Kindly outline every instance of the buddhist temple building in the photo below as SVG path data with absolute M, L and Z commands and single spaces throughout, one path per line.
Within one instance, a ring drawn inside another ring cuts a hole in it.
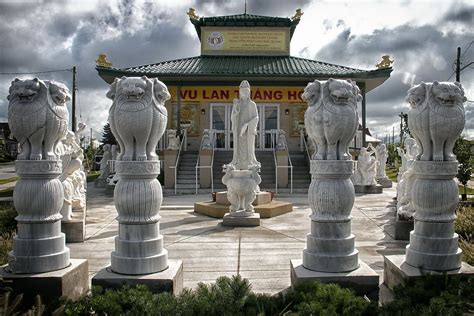
M 99 56 L 96 68 L 100 77 L 108 83 L 122 76 L 138 76 L 157 77 L 167 85 L 172 96 L 166 104 L 168 111 L 168 129 L 187 130 L 187 150 L 198 152 L 204 128 L 213 130 L 215 151 L 232 151 L 232 133 L 230 117 L 233 99 L 238 97 L 238 86 L 242 80 L 248 80 L 252 90 L 251 98 L 255 101 L 258 107 L 260 120 L 256 144 L 258 151 L 270 151 L 274 149 L 276 140 L 275 131 L 282 130 L 286 133 L 287 148 L 289 152 L 303 151 L 303 143 L 300 136 L 304 133 L 304 115 L 307 105 L 301 98 L 305 86 L 316 79 L 341 78 L 355 80 L 363 95 L 362 110 L 360 114 L 362 130 L 366 128 L 365 95 L 379 86 L 389 78 L 392 70 L 388 56 L 373 70 L 365 70 L 308 59 L 291 56 L 290 51 L 291 40 L 304 13 L 298 9 L 292 18 L 244 14 L 223 16 L 201 17 L 191 8 L 188 12 L 189 19 L 195 28 L 197 36 L 196 45 L 200 44 L 202 54 L 192 57 L 158 62 L 153 64 L 141 65 L 137 62 L 137 66 L 125 68 L 114 68 L 104 55 Z

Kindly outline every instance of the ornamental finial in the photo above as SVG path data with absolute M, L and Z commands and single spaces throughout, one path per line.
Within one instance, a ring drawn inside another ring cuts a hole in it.
M 390 56 L 389 55 L 385 55 L 383 56 L 382 57 L 382 61 L 379 63 L 375 65 L 378 69 L 383 69 L 390 68 L 394 61 L 392 60 L 390 60 Z
M 199 20 L 199 16 L 197 15 L 196 14 L 195 9 L 193 8 L 189 8 L 188 12 L 187 13 L 187 14 L 191 20 Z
M 304 13 L 304 11 L 303 13 L 299 7 L 297 10 L 296 8 L 296 11 L 294 15 L 291 19 L 294 21 L 295 20 L 299 20 L 302 16 Z
M 112 66 L 112 61 L 111 63 L 108 59 L 107 61 L 107 56 L 105 54 L 101 53 L 102 54 L 99 54 L 97 61 L 96 59 L 97 66 L 98 66 L 106 68 L 111 68 Z

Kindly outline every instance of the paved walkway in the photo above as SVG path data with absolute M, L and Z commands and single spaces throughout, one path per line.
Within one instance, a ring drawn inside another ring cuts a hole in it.
M 220 220 L 193 213 L 193 202 L 209 200 L 209 194 L 203 195 L 169 196 L 164 198 L 161 214 L 161 232 L 170 258 L 183 260 L 184 268 L 184 287 L 195 287 L 198 282 L 212 282 L 218 277 L 239 274 L 249 279 L 255 291 L 274 294 L 290 286 L 290 259 L 301 258 L 310 224 L 307 196 L 302 194 L 278 195 L 277 199 L 294 203 L 294 211 L 274 218 L 262 219 L 260 227 L 248 228 L 233 228 L 223 227 Z M 383 254 L 403 254 L 406 243 L 393 240 L 395 212 L 394 205 L 395 188 L 384 190 L 384 194 L 357 196 L 352 214 L 353 218 L 352 226 L 361 258 L 381 275 L 383 270 Z M 103 189 L 90 188 L 88 194 L 88 208 L 86 234 L 86 243 L 69 244 L 72 258 L 85 258 L 89 260 L 90 278 L 102 268 L 110 264 L 110 252 L 114 250 L 114 237 L 118 234 L 115 209 L 112 197 L 106 196 Z

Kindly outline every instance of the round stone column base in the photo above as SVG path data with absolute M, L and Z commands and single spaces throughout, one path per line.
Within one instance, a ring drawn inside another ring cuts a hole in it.
M 12 251 L 9 256 L 9 267 L 13 272 L 18 274 L 31 273 L 40 273 L 54 271 L 66 268 L 70 265 L 70 251 L 68 247 L 64 247 L 62 252 L 44 255 L 32 256 L 33 255 L 25 256 L 20 256 L 16 255 L 16 253 Z M 26 240 L 25 243 L 29 243 Z M 64 236 L 63 241 L 64 243 Z
M 158 272 L 168 269 L 168 251 L 164 248 L 161 253 L 148 257 L 125 257 L 118 255 L 116 251 L 113 251 L 111 255 L 111 270 L 116 273 L 123 274 L 132 275 L 149 274 Z
M 324 272 L 347 272 L 355 270 L 359 267 L 358 253 L 359 253 L 357 249 L 354 249 L 351 253 L 347 254 L 327 253 L 313 253 L 308 249 L 303 249 L 303 266 L 307 269 L 315 271 Z

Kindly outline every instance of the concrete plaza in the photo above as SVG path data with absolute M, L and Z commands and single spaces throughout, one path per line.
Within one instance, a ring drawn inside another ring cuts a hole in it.
M 309 209 L 306 194 L 279 194 L 276 199 L 294 203 L 294 212 L 267 219 L 262 219 L 260 227 L 248 228 L 223 227 L 220 220 L 193 213 L 193 202 L 210 200 L 210 194 L 201 195 L 165 196 L 161 210 L 161 232 L 170 258 L 183 260 L 184 270 L 184 287 L 194 287 L 200 282 L 211 282 L 220 276 L 229 276 L 239 274 L 243 277 L 249 279 L 255 291 L 273 294 L 281 291 L 290 286 L 290 259 L 301 259 L 306 240 L 306 235 L 310 229 Z M 356 237 L 356 247 L 360 253 L 360 258 L 382 276 L 383 268 L 383 254 L 403 254 L 406 243 L 394 240 L 394 225 L 395 216 L 394 199 L 396 188 L 386 189 L 383 194 L 357 195 L 352 214 L 353 218 L 352 229 Z M 89 259 L 90 279 L 102 268 L 110 264 L 110 254 L 114 249 L 114 239 L 118 232 L 117 216 L 112 197 L 105 195 L 105 189 L 95 189 L 90 182 L 88 192 L 88 206 L 86 222 L 86 242 L 70 244 L 71 257 Z

